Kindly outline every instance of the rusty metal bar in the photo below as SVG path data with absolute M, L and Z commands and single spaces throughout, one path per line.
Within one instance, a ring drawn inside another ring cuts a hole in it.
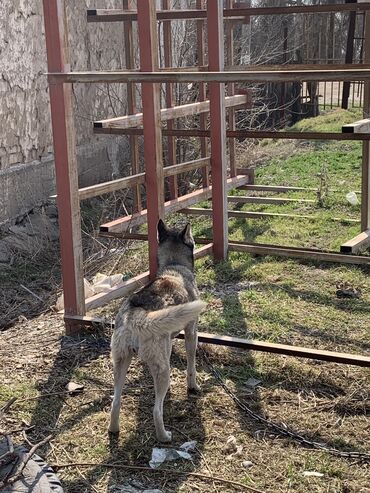
M 362 81 L 370 78 L 370 70 L 369 65 L 354 64 L 351 68 L 345 65 L 335 66 L 328 68 L 309 68 L 305 65 L 301 68 L 284 66 L 284 70 L 268 67 L 253 68 L 253 70 L 233 71 L 217 71 L 211 70 L 207 72 L 175 71 L 167 71 L 149 70 L 140 72 L 124 71 L 113 71 L 63 72 L 49 72 L 48 77 L 50 82 L 81 83 L 124 83 L 131 82 L 144 83 L 187 82 L 217 82 L 221 83 L 234 82 L 257 82 L 264 83 L 268 82 L 317 81 Z
M 125 61 L 128 70 L 135 69 L 134 50 L 133 51 L 134 44 L 133 27 L 131 19 L 124 22 Z M 134 135 L 129 136 L 130 148 L 130 155 L 132 170 L 132 174 L 137 174 L 140 172 L 138 136 Z M 133 114 L 137 113 L 136 100 L 136 88 L 135 83 L 127 83 L 127 106 L 128 114 Z M 133 188 L 134 198 L 134 210 L 139 211 L 142 209 L 140 184 Z M 133 0 L 123 0 L 123 9 L 128 10 L 132 9 L 134 5 Z
M 54 148 L 60 234 L 60 242 L 62 265 L 62 275 L 65 311 L 69 315 L 84 315 L 85 311 L 83 277 L 83 260 L 80 221 L 80 212 L 78 194 L 78 178 L 75 133 L 72 98 L 72 86 L 61 83 L 53 83 L 49 86 Z M 63 72 L 69 70 L 69 58 L 66 30 L 66 18 L 64 0 L 43 0 L 48 69 L 50 71 Z M 66 327 L 67 335 L 73 331 L 67 322 Z
M 151 280 L 155 277 L 157 266 L 157 228 L 158 220 L 164 216 L 164 178 L 162 154 L 160 103 L 160 85 L 149 82 L 142 82 L 142 97 L 144 132 L 144 154 L 146 170 L 147 212 L 149 243 L 149 268 Z M 140 70 L 145 71 L 158 70 L 158 45 L 155 2 L 148 0 L 141 0 L 138 15 L 138 22 L 140 57 Z
M 171 23 L 167 22 L 163 24 L 164 57 L 164 63 L 165 67 L 170 67 L 173 65 L 172 60 L 172 28 Z M 171 166 L 175 165 L 176 161 L 176 144 L 174 136 L 170 136 L 167 141 L 167 155 L 168 165 Z M 173 88 L 173 84 L 169 82 L 165 84 L 165 91 L 166 107 L 171 109 L 174 105 Z M 176 176 L 169 177 L 170 198 L 172 199 L 178 197 L 178 185 Z M 170 0 L 162 0 L 162 6 L 163 10 L 170 10 Z M 174 127 L 174 119 L 167 120 L 167 129 L 171 131 Z
M 211 150 L 212 194 L 213 215 L 212 218 L 214 245 L 213 252 L 215 260 L 221 260 L 226 258 L 228 247 L 228 228 L 226 183 L 227 177 L 226 140 L 225 115 L 225 87 L 223 83 L 213 82 L 209 82 L 210 108 L 210 132 Z M 223 0 L 216 0 L 207 3 L 208 35 L 208 45 L 209 69 L 212 71 L 220 71 L 224 70 L 224 37 L 222 12 Z
M 362 355 L 314 349 L 310 348 L 253 340 L 227 336 L 223 336 L 202 332 L 198 332 L 198 339 L 199 343 L 218 345 L 235 348 L 285 355 L 294 357 L 311 359 L 363 367 L 370 367 L 370 357 Z M 114 322 L 106 320 L 101 318 L 84 316 L 65 316 L 65 320 L 72 324 L 83 325 L 90 327 L 96 327 L 101 326 L 114 328 Z M 184 333 L 182 332 L 176 337 L 181 340 L 184 340 Z
M 244 20 L 250 16 L 303 13 L 309 13 L 346 12 L 355 11 L 360 12 L 370 10 L 370 2 L 353 4 L 307 5 L 301 5 L 274 7 L 258 7 L 231 9 L 223 9 L 223 17 Z M 87 12 L 87 18 L 88 22 L 111 22 L 122 21 L 126 19 L 137 20 L 137 12 L 133 11 L 126 13 L 118 9 L 89 9 Z M 168 11 L 157 11 L 157 20 L 164 21 L 187 19 L 206 19 L 206 10 L 186 10 L 175 9 Z M 234 7 L 238 6 L 237 1 Z
M 204 24 L 204 20 L 198 20 L 196 25 L 197 33 L 197 52 L 198 64 L 203 67 L 206 63 L 206 57 Z M 208 156 L 208 141 L 206 137 L 201 137 L 200 142 L 201 153 L 201 157 L 205 157 Z M 207 97 L 206 92 L 206 84 L 203 82 L 199 82 L 199 102 L 206 101 Z M 209 167 L 202 170 L 202 177 L 203 187 L 209 187 Z M 200 116 L 200 130 L 207 130 L 207 119 L 208 115 L 201 113 Z M 204 0 L 196 0 L 196 5 L 197 9 L 203 9 L 205 5 Z
M 370 140 L 370 133 L 349 133 L 327 132 L 301 132 L 281 131 L 239 130 L 231 131 L 227 130 L 225 135 L 229 138 L 235 138 L 244 139 L 248 138 L 261 139 L 269 138 L 274 139 L 316 140 L 338 140 L 345 141 L 350 140 L 365 141 Z M 210 137 L 210 130 L 188 129 L 179 129 L 169 130 L 165 129 L 161 131 L 164 137 L 171 135 L 178 137 Z M 137 128 L 131 128 L 125 129 L 108 127 L 110 128 L 94 128 L 94 133 L 101 134 L 132 135 L 143 135 L 143 129 Z

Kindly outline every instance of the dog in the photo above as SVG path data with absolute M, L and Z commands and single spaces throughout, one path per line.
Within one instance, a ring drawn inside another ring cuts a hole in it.
M 161 219 L 158 224 L 158 271 L 156 279 L 129 297 L 123 304 L 117 315 L 111 342 L 111 350 L 114 373 L 114 395 L 112 404 L 109 431 L 113 433 L 119 433 L 119 417 L 122 391 L 130 362 L 135 354 L 147 364 L 153 378 L 155 391 L 155 404 L 153 410 L 153 416 L 157 439 L 161 442 L 171 442 L 171 432 L 165 430 L 163 419 L 163 403 L 170 384 L 170 360 L 173 338 L 183 329 L 185 333 L 185 342 L 187 357 L 187 384 L 189 391 L 198 391 L 195 360 L 197 343 L 197 322 L 198 316 L 206 304 L 200 300 L 194 274 L 194 241 L 189 223 L 182 231 L 169 229 Z

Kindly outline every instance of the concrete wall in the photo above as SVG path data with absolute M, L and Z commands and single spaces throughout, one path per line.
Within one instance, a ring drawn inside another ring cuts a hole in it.
M 25 212 L 34 205 L 43 202 L 54 190 L 54 168 L 48 87 L 45 74 L 47 70 L 42 5 L 42 0 L 1 0 L 0 5 L 0 224 Z M 117 85 L 109 88 L 105 85 L 74 85 L 75 116 L 79 163 L 80 185 L 84 186 L 124 174 L 128 163 L 127 142 L 126 138 L 93 136 L 90 121 L 120 115 L 126 110 L 125 86 Z M 72 69 L 79 70 L 119 69 L 123 67 L 124 49 L 122 24 L 86 24 L 86 8 L 121 8 L 121 0 L 85 0 L 66 0 L 69 29 L 69 37 Z

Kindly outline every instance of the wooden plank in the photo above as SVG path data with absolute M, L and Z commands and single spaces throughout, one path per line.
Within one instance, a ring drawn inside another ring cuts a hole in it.
M 132 292 L 142 287 L 150 281 L 149 271 L 148 271 L 124 282 L 123 282 L 121 286 L 114 288 L 107 292 L 97 294 L 87 299 L 86 300 L 86 309 L 91 310 L 105 305 L 115 299 L 122 298 L 128 295 Z M 194 258 L 197 259 L 204 257 L 212 252 L 213 243 L 209 243 L 194 251 Z
M 125 58 L 126 68 L 130 70 L 135 69 L 134 50 L 134 39 L 132 21 L 124 21 L 123 29 L 124 27 Z M 134 135 L 129 136 L 130 148 L 130 155 L 132 171 L 134 175 L 140 173 L 139 153 L 138 136 Z M 137 113 L 136 104 L 136 85 L 133 83 L 127 83 L 127 109 L 129 114 L 133 114 Z M 136 185 L 133 189 L 134 197 L 134 212 L 142 210 L 140 185 Z M 123 6 L 124 10 L 129 10 L 133 8 L 133 0 L 123 0 Z
M 65 310 L 68 315 L 84 315 L 85 311 L 83 275 L 83 258 L 80 219 L 80 210 L 78 196 L 78 177 L 72 95 L 72 87 L 59 83 L 49 85 L 56 175 L 56 185 L 58 197 L 58 211 L 60 234 L 60 242 L 62 265 L 62 276 Z M 62 72 L 69 69 L 68 41 L 66 35 L 66 23 L 65 6 L 63 0 L 43 0 L 48 70 Z M 72 333 L 72 329 L 67 323 L 66 328 L 67 334 Z
M 318 132 L 297 132 L 275 131 L 265 131 L 237 130 L 233 131 L 227 130 L 225 135 L 229 138 L 248 139 L 246 138 L 264 139 L 268 138 L 271 139 L 310 140 L 327 140 L 350 141 L 366 141 L 370 140 L 370 134 L 354 133 Z M 210 130 L 190 129 L 177 129 L 169 130 L 165 129 L 161 131 L 163 136 L 173 136 L 181 138 L 199 137 L 201 138 L 210 136 Z M 94 128 L 94 133 L 99 134 L 132 135 L 143 135 L 143 129 L 131 128 L 126 129 L 118 128 L 110 128 Z
M 362 232 L 350 240 L 341 245 L 340 249 L 341 253 L 347 253 L 356 254 L 370 247 L 370 229 Z
M 361 212 L 361 230 L 364 231 L 370 229 L 370 143 L 364 141 L 362 145 L 362 189 Z M 364 63 L 370 63 L 370 11 L 367 11 L 364 19 L 365 26 L 364 27 L 364 57 L 363 59 Z M 363 115 L 365 119 L 370 119 L 370 81 L 366 80 L 364 83 L 364 98 Z
M 341 254 L 334 252 L 326 252 L 310 249 L 285 247 L 276 245 L 268 245 L 252 243 L 248 244 L 247 243 L 243 244 L 235 242 L 229 242 L 229 250 L 232 251 L 247 252 L 252 254 L 278 256 L 314 261 L 325 262 L 333 262 L 353 264 L 364 265 L 370 265 L 370 257 L 354 255 Z
M 342 126 L 342 132 L 345 133 L 369 133 L 370 131 L 370 118 L 366 118 L 361 120 L 360 120 L 353 123 Z
M 302 219 L 316 221 L 322 219 L 321 217 L 310 215 L 289 214 L 279 213 L 258 212 L 242 211 L 227 211 L 229 219 L 230 218 L 263 219 L 277 218 L 296 219 Z M 213 216 L 213 209 L 193 208 L 183 208 L 180 212 L 185 214 L 199 216 Z M 328 220 L 338 222 L 355 224 L 360 222 L 356 219 L 344 218 L 329 217 L 325 219 Z
M 164 185 L 162 141 L 160 119 L 160 85 L 148 82 L 142 82 L 142 91 L 143 120 L 144 130 L 144 153 L 146 177 L 147 207 L 147 216 L 149 240 L 149 264 L 150 278 L 154 279 L 157 269 L 157 226 L 159 219 L 164 217 Z M 148 0 L 141 0 L 138 15 L 138 25 L 140 56 L 140 70 L 145 71 L 157 70 L 159 65 L 156 14 L 155 2 Z
M 233 196 L 228 196 L 227 198 L 229 203 L 237 203 L 244 204 L 242 203 L 263 204 L 281 204 L 296 203 L 315 204 L 316 202 L 315 200 L 305 199 L 291 199 L 287 198 L 265 197 L 255 197 Z
M 168 121 L 173 119 L 196 115 L 209 112 L 210 106 L 209 100 L 183 105 L 161 109 L 161 122 Z M 118 117 L 108 119 L 94 122 L 94 128 L 120 128 L 125 129 L 139 126 L 143 124 L 143 113 L 136 113 L 138 114 Z M 225 98 L 225 105 L 227 108 L 234 107 L 243 107 L 248 101 L 247 95 L 233 95 Z M 167 102 L 169 105 L 169 100 Z
M 121 298 L 142 287 L 150 281 L 149 271 L 148 271 L 124 282 L 120 287 L 111 289 L 110 291 L 103 293 L 99 293 L 89 298 L 87 298 L 85 302 L 86 306 L 86 310 L 92 310 L 105 305 L 111 301 L 115 299 Z
M 119 179 L 118 179 L 79 189 L 79 196 L 80 200 L 83 200 L 108 193 L 128 188 L 132 188 L 145 183 L 145 173 L 140 173 Z M 169 177 L 207 166 L 210 160 L 208 157 L 171 166 L 164 168 L 164 177 Z M 54 199 L 57 196 L 53 196 Z
M 370 71 L 368 65 L 360 64 L 349 67 L 342 65 L 338 68 L 316 69 L 305 69 L 303 64 L 301 69 L 291 68 L 286 68 L 278 70 L 267 67 L 251 70 L 235 71 L 183 72 L 155 71 L 136 72 L 128 71 L 100 71 L 50 72 L 48 74 L 49 82 L 78 83 L 124 83 L 131 82 L 144 83 L 187 82 L 217 82 L 221 83 L 234 82 L 256 82 L 265 83 L 269 82 L 340 81 L 360 81 L 370 79 Z
M 141 184 L 145 184 L 145 173 L 138 173 L 140 174 L 133 175 L 119 179 L 113 180 L 108 182 L 104 182 L 99 184 L 86 187 L 79 189 L 78 194 L 80 200 L 84 200 L 116 191 L 128 188 L 134 188 Z
M 211 160 L 212 185 L 213 189 L 212 198 L 212 216 L 213 238 L 214 243 L 213 250 L 214 258 L 216 261 L 225 259 L 227 257 L 228 245 L 227 198 L 226 187 L 227 171 L 225 112 L 225 87 L 223 83 L 214 82 L 210 82 L 208 87 L 210 98 L 210 126 Z M 216 0 L 207 3 L 208 37 L 208 56 L 209 70 L 218 71 L 224 70 L 224 37 L 222 11 L 223 4 L 223 0 Z
M 198 203 L 204 200 L 211 198 L 212 194 L 212 186 L 207 187 L 169 201 L 165 203 L 165 213 L 170 214 L 178 211 L 184 208 Z M 147 211 L 143 209 L 140 213 L 117 219 L 100 226 L 100 232 L 122 232 L 130 228 L 144 224 L 147 222 Z M 226 189 L 229 190 L 236 188 L 248 182 L 248 176 L 235 176 L 237 177 L 227 179 Z
M 195 160 L 177 164 L 172 166 L 169 166 L 164 169 L 164 173 L 165 177 L 170 176 L 181 174 L 190 171 L 197 169 L 202 169 L 210 164 L 210 160 L 209 156 L 204 158 L 200 158 Z
M 275 15 L 278 14 L 285 15 L 289 14 L 302 13 L 348 12 L 352 11 L 359 12 L 370 10 L 370 2 L 358 4 L 354 3 L 346 4 L 314 5 L 302 5 L 271 7 L 265 7 L 237 8 L 239 2 L 234 2 L 234 8 L 223 9 L 223 17 L 244 21 L 246 17 L 253 16 Z M 133 10 L 130 12 L 125 12 L 120 9 L 89 9 L 87 12 L 87 22 L 116 22 L 128 19 L 133 21 L 137 20 L 137 12 Z M 184 10 L 174 9 L 169 11 L 157 11 L 157 20 L 201 19 L 206 19 L 206 10 Z
M 280 354 L 295 357 L 325 361 L 364 367 L 370 367 L 370 358 L 364 355 L 345 353 L 315 349 L 298 346 L 286 345 L 255 340 L 245 339 L 227 336 L 222 336 L 202 332 L 198 332 L 198 341 L 207 344 L 211 344 L 241 349 Z M 84 325 L 88 327 L 94 327 L 98 326 L 114 328 L 114 321 L 96 317 L 66 316 L 65 318 L 70 324 Z M 184 333 L 182 332 L 176 337 L 181 340 L 184 340 Z

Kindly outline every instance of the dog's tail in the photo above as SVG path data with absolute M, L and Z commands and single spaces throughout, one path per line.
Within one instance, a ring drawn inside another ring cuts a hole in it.
M 196 320 L 201 311 L 205 308 L 206 304 L 200 300 L 194 301 L 179 305 L 168 307 L 160 310 L 149 312 L 147 315 L 151 332 L 166 334 L 166 333 L 170 334 L 182 330 L 186 325 L 188 323 Z

